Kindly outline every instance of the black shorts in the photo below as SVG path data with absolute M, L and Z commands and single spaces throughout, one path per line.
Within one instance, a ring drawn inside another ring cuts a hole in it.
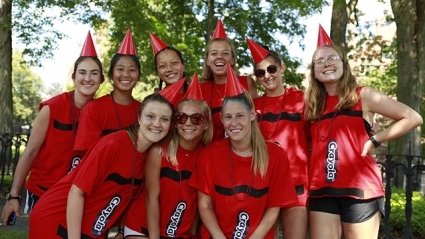
M 308 198 L 308 207 L 310 211 L 317 211 L 340 215 L 342 222 L 351 223 L 360 223 L 366 221 L 376 214 L 376 212 L 380 211 L 383 217 L 384 213 L 384 199 L 383 197 L 368 199 L 364 200 L 347 197 L 323 197 L 319 198 Z

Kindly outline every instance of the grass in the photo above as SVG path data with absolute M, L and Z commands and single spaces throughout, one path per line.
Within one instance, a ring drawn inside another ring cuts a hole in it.
M 11 230 L 13 229 L 5 228 L 4 226 L 0 226 L 0 239 L 12 239 L 10 238 L 19 239 L 24 239 L 28 238 L 28 236 L 26 232 L 14 231 Z

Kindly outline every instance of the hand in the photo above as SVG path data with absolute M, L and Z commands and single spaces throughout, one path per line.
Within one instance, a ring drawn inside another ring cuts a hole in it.
M 18 218 L 20 215 L 20 205 L 18 200 L 12 199 L 13 200 L 6 201 L 2 211 L 1 218 L 2 225 L 7 225 L 7 221 L 9 217 L 12 212 L 16 212 L 15 213 Z
M 114 239 L 123 239 L 124 237 L 125 236 L 121 233 L 119 232 L 115 235 Z
M 362 157 L 366 157 L 368 155 L 372 156 L 376 161 L 376 155 L 374 154 L 375 148 L 375 147 L 371 141 L 369 140 L 367 140 L 364 145 L 363 148 L 362 154 L 361 155 Z

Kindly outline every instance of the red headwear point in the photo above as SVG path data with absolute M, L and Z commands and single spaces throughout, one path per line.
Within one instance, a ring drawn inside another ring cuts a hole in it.
M 154 53 L 154 55 L 158 54 L 158 51 L 159 52 L 165 48 L 169 47 L 168 46 L 168 44 L 166 43 L 155 35 L 156 34 L 150 33 L 149 34 L 150 38 L 150 42 Z
M 94 45 L 90 31 L 89 30 L 87 35 L 81 51 L 80 56 L 86 56 L 93 57 L 97 57 L 96 49 L 95 49 Z
M 318 37 L 317 48 L 323 46 L 329 46 L 334 45 L 333 41 L 330 38 L 324 29 L 321 25 L 320 23 L 319 25 L 319 30 Z
M 242 84 L 240 83 L 239 78 L 238 78 L 230 64 L 228 64 L 227 67 L 227 77 L 225 89 L 225 97 L 237 96 L 245 92 L 246 91 Z
M 117 53 L 127 55 L 137 55 L 137 53 L 135 45 L 133 41 L 131 30 L 130 28 L 129 28 L 126 33 L 124 38 L 121 43 L 119 50 L 118 49 Z
M 185 78 L 182 78 L 175 83 L 166 87 L 159 92 L 159 94 L 160 94 L 171 103 L 174 107 L 178 104 L 182 97 L 181 91 L 183 86 L 185 82 Z
M 269 54 L 270 52 L 266 49 L 261 46 L 252 40 L 248 38 L 246 38 L 247 43 L 249 48 L 251 52 L 252 57 L 255 63 L 258 63 L 265 59 Z
M 203 100 L 203 98 L 199 81 L 197 73 L 195 72 L 193 76 L 190 84 L 184 98 L 192 100 Z
M 214 31 L 211 39 L 225 39 L 226 41 L 227 37 L 226 32 L 225 32 L 222 20 L 219 19 L 216 25 L 216 27 Z

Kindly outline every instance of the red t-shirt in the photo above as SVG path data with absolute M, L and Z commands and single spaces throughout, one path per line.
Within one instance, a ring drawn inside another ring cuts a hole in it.
M 252 157 L 242 157 L 237 155 L 230 150 L 230 143 L 228 139 L 223 139 L 213 143 L 201 151 L 197 167 L 193 176 L 190 181 L 191 185 L 211 198 L 213 209 L 220 227 L 227 238 L 232 238 L 235 236 L 242 238 L 249 238 L 260 222 L 267 208 L 276 207 L 289 207 L 294 205 L 296 201 L 296 196 L 293 184 L 289 174 L 289 165 L 284 152 L 280 147 L 273 143 L 267 143 L 267 148 L 269 156 L 267 171 L 264 177 L 261 177 L 259 173 L 253 174 L 251 168 Z M 272 227 L 265 238 L 274 238 L 276 230 Z M 206 229 L 203 225 L 202 234 L 202 238 L 210 238 Z
M 201 148 L 197 148 L 191 151 L 178 147 L 177 155 L 178 165 L 174 166 L 166 158 L 165 153 L 161 158 L 160 185 L 159 207 L 160 209 L 160 235 L 164 237 L 190 238 L 191 234 L 190 230 L 195 218 L 197 211 L 197 192 L 193 187 L 189 186 L 188 181 L 195 167 L 197 158 Z M 144 190 L 141 194 L 131 205 L 126 216 L 125 225 L 133 230 L 146 234 L 148 233 L 147 229 L 146 192 Z
M 81 226 L 82 238 L 96 238 L 105 236 L 111 226 L 115 224 L 117 220 L 125 210 L 131 201 L 139 192 L 143 180 L 143 155 L 135 149 L 127 131 L 119 131 L 104 137 L 88 151 L 85 157 L 77 168 L 62 179 L 40 198 L 30 215 L 29 238 L 63 238 L 67 233 L 66 211 L 68 194 L 71 186 L 74 184 L 85 193 L 83 215 Z
M 225 138 L 225 133 L 224 128 L 221 121 L 221 107 L 223 102 L 225 91 L 225 84 L 219 85 L 215 84 L 213 80 L 210 81 L 206 81 L 200 84 L 203 98 L 208 104 L 210 107 L 212 112 L 213 126 L 214 131 L 213 132 L 213 137 L 212 141 L 219 139 Z M 248 86 L 248 76 L 238 76 L 239 79 L 242 85 L 245 89 L 249 89 Z
M 362 104 L 359 95 L 359 100 L 357 104 L 350 109 L 337 112 L 334 108 L 339 101 L 338 96 L 327 96 L 324 110 L 320 119 L 312 124 L 311 128 L 312 146 L 312 152 L 310 164 L 310 197 L 333 196 L 346 196 L 361 199 L 368 199 L 383 196 L 384 192 L 382 182 L 381 172 L 375 160 L 370 156 L 362 157 L 361 154 L 363 149 L 364 143 L 368 140 L 369 136 L 365 126 L 365 120 L 363 119 Z M 361 89 L 357 88 L 358 95 Z
M 73 144 L 75 139 L 78 117 L 80 113 L 80 109 L 76 107 L 73 102 L 73 90 L 56 96 L 40 104 L 39 108 L 41 108 L 48 105 L 50 112 L 50 116 L 44 141 L 31 166 L 31 170 L 25 187 L 31 192 L 40 197 L 48 189 L 67 174 L 73 154 Z
M 97 140 L 102 136 L 128 127 L 137 122 L 138 114 L 140 110 L 141 103 L 133 99 L 130 105 L 123 105 L 115 103 L 110 95 L 105 95 L 87 104 L 82 111 L 74 146 L 74 150 L 79 151 L 85 151 Z
M 278 143 L 285 151 L 290 163 L 290 173 L 295 185 L 299 200 L 299 204 L 305 206 L 307 199 L 308 184 L 307 165 L 309 153 L 308 146 L 308 122 L 304 120 L 303 116 L 304 106 L 303 91 L 293 88 L 286 88 L 284 94 L 276 97 L 269 97 L 265 95 L 258 98 L 254 99 L 255 108 L 260 128 L 264 138 L 268 141 Z

